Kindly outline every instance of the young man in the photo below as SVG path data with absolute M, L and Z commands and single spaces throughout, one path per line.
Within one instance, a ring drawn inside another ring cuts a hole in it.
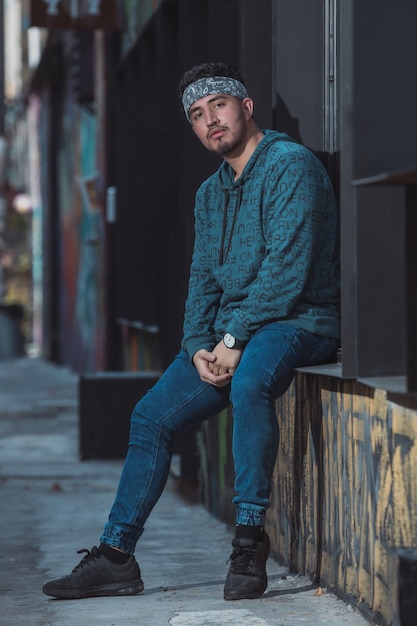
M 175 434 L 216 414 L 232 403 L 234 423 L 233 446 L 235 477 L 236 532 L 223 596 L 227 600 L 260 597 L 267 587 L 266 563 L 270 547 L 264 525 L 279 437 L 275 401 L 288 388 L 294 367 L 323 362 L 332 358 L 338 344 L 338 287 L 337 214 L 332 186 L 322 165 L 310 151 L 280 132 L 260 130 L 253 118 L 253 102 L 249 97 L 241 75 L 235 68 L 221 63 L 192 67 L 179 83 L 184 110 L 193 131 L 204 146 L 224 159 L 218 170 L 197 191 L 195 211 L 195 248 L 192 262 L 181 351 L 159 381 L 136 406 L 132 414 L 130 443 L 116 498 L 98 546 L 91 549 L 69 576 L 47 583 L 42 590 L 48 595 L 63 598 L 136 594 L 143 589 L 139 567 L 133 555 L 146 520 L 164 488 L 169 471 Z

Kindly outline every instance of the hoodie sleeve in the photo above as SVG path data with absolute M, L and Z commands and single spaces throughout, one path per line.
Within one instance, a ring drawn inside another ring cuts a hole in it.
M 256 330 L 266 323 L 292 317 L 291 312 L 297 300 L 305 296 L 306 289 L 315 302 L 320 303 L 323 295 L 319 290 L 319 273 L 328 274 L 328 258 L 333 255 L 332 244 L 333 238 L 323 236 L 323 223 L 334 227 L 335 205 L 331 184 L 321 164 L 312 153 L 305 150 L 301 154 L 293 151 L 282 154 L 273 166 L 269 165 L 265 180 L 263 208 L 263 229 L 266 246 L 265 254 L 256 277 L 250 285 L 246 296 L 234 313 L 227 330 L 239 339 L 247 341 Z M 318 287 L 314 295 L 314 283 Z
M 191 360 L 196 352 L 203 348 L 211 351 L 216 344 L 213 327 L 217 314 L 221 293 L 221 289 L 215 280 L 209 263 L 204 253 L 206 246 L 206 230 L 202 208 L 201 191 L 196 195 L 195 220 L 195 235 L 194 248 L 190 272 L 188 295 L 186 302 L 183 329 L 182 347 L 188 354 Z

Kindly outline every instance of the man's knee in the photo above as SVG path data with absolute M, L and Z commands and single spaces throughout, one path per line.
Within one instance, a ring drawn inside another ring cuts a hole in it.
M 240 398 L 244 397 L 248 398 L 253 396 L 255 397 L 259 395 L 262 391 L 266 389 L 266 384 L 265 377 L 259 376 L 259 374 L 255 372 L 239 372 L 239 367 L 232 378 L 230 396 L 233 403 L 233 398 Z

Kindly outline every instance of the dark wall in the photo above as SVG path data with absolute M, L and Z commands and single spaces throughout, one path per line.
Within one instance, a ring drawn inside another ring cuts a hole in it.
M 417 4 L 412 0 L 387 0 L 381 3 L 376 0 L 364 3 L 359 0 L 339 1 L 341 42 L 338 62 L 341 68 L 340 111 L 340 133 L 342 137 L 341 171 L 342 261 L 342 339 L 344 375 L 355 378 L 399 376 L 401 388 L 410 392 L 417 389 L 414 329 L 416 312 L 417 280 L 415 260 L 415 186 L 417 182 L 417 158 L 413 144 L 417 131 L 416 121 L 417 87 L 413 79 L 417 69 L 417 41 L 415 35 L 415 25 L 417 21 Z
M 395 170 L 417 166 L 417 156 L 413 139 L 417 138 L 416 93 L 417 89 L 415 79 L 417 72 L 417 40 L 415 33 L 417 22 L 417 3 L 413 0 L 380 1 L 370 0 L 365 3 L 359 0 L 355 0 L 354 22 L 355 44 L 353 48 L 355 79 L 356 105 L 354 109 L 354 151 L 355 157 L 354 178 L 360 178 Z
M 293 0 L 289 2 L 276 1 L 275 26 L 275 95 L 276 104 L 275 121 L 277 129 L 287 132 L 295 139 L 317 151 L 324 151 L 324 62 L 324 21 L 322 3 Z
M 199 186 L 221 163 L 199 144 L 183 114 L 177 86 L 184 71 L 197 64 L 207 61 L 224 61 L 239 66 L 244 73 L 250 93 L 256 100 L 257 119 L 261 125 L 271 126 L 271 106 L 272 26 L 270 1 L 263 3 L 261 9 L 246 1 L 230 0 L 180 0 L 176 2 L 165 2 L 147 25 L 139 40 L 126 56 L 110 54 L 108 106 L 111 113 L 109 121 L 108 170 L 109 183 L 117 187 L 117 223 L 111 234 L 113 243 L 112 259 L 113 287 L 109 292 L 111 316 L 158 327 L 162 364 L 167 365 L 178 350 L 182 333 L 182 322 L 194 236 L 193 227 L 194 196 Z M 110 324 L 113 334 L 109 342 L 109 352 L 116 353 L 112 346 L 119 339 L 115 327 Z

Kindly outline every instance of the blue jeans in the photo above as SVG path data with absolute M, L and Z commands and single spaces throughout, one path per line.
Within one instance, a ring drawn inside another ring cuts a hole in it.
M 284 393 L 291 382 L 293 369 L 299 366 L 317 364 L 328 361 L 333 355 L 339 342 L 335 339 L 318 336 L 286 323 L 279 322 L 266 325 L 254 334 L 243 352 L 241 360 L 230 384 L 220 389 L 201 381 L 196 369 L 185 352 L 181 351 L 151 390 L 139 401 L 132 413 L 129 447 L 115 500 L 100 541 L 133 554 L 138 540 L 143 531 L 145 522 L 161 494 L 168 478 L 175 435 L 184 429 L 202 422 L 223 410 L 231 403 L 233 412 L 233 452 L 235 471 L 235 487 L 236 523 L 248 525 L 263 525 L 269 501 L 272 474 L 278 450 L 279 432 L 274 400 Z

